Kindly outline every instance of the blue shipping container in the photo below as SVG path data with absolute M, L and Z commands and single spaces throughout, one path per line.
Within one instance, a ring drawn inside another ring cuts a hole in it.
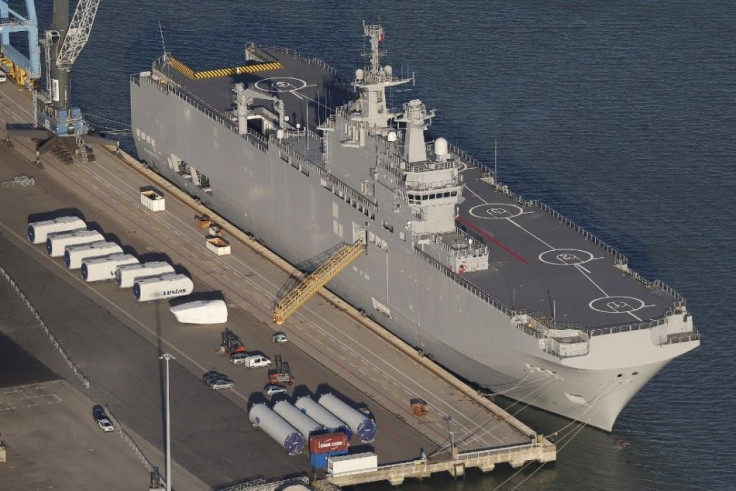
M 310 456 L 310 463 L 312 467 L 316 469 L 321 468 L 327 468 L 328 462 L 328 457 L 333 456 L 344 455 L 348 453 L 348 450 L 339 451 L 328 453 L 319 453 L 321 454 L 311 453 Z

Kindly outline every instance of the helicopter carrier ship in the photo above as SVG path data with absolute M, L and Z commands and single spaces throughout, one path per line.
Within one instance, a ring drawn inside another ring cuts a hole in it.
M 245 231 L 249 231 L 294 265 L 317 258 L 343 244 L 360 244 L 362 253 L 328 284 L 328 288 L 408 343 L 466 379 L 505 396 L 609 432 L 628 401 L 671 360 L 699 346 L 699 335 L 680 295 L 663 282 L 646 280 L 628 266 L 627 258 L 540 201 L 524 199 L 496 180 L 495 171 L 439 137 L 430 137 L 427 130 L 435 113 L 417 99 L 409 100 L 399 109 L 389 107 L 388 94 L 414 79 L 396 77 L 391 67 L 382 64 L 384 35 L 382 25 L 363 25 L 363 30 L 370 43 L 366 66 L 356 70 L 351 84 L 320 59 L 305 57 L 292 50 L 245 44 L 243 66 L 197 72 L 168 54 L 154 61 L 152 69 L 130 77 L 133 137 L 140 160 Z

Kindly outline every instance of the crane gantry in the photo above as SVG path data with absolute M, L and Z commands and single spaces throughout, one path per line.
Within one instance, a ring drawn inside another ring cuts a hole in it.
M 70 71 L 89 38 L 99 5 L 100 0 L 79 0 L 70 22 L 69 13 L 69 0 L 54 0 L 52 25 L 37 44 L 44 48 L 45 58 L 45 89 L 36 89 L 34 84 L 26 84 L 33 93 L 34 111 L 34 129 L 6 125 L 7 143 L 11 134 L 41 140 L 37 145 L 37 156 L 53 148 L 75 145 L 78 149 L 84 164 L 88 159 L 87 148 L 83 140 L 89 129 L 80 109 L 70 105 Z M 35 8 L 32 0 L 27 0 L 27 9 L 35 15 Z M 68 137 L 74 137 L 73 143 L 65 143 L 72 139 Z M 3 12 L 0 7 L 0 20 Z M 41 162 L 37 157 L 37 165 Z

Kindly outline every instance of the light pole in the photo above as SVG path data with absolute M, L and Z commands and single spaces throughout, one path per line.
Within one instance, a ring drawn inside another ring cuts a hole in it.
M 165 360 L 166 364 L 165 406 L 165 442 L 166 450 L 165 448 L 166 468 L 166 491 L 171 491 L 172 482 L 171 473 L 170 433 L 170 413 L 169 390 L 169 361 L 176 358 L 169 353 L 165 353 L 159 358 Z

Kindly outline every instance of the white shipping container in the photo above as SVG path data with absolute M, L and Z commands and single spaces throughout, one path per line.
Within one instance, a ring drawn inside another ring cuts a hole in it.
M 137 265 L 125 265 L 118 267 L 115 273 L 115 280 L 118 286 L 122 288 L 128 288 L 132 287 L 137 279 L 165 274 L 174 272 L 173 266 L 166 262 L 148 262 Z
M 148 209 L 155 212 L 160 211 L 165 211 L 165 198 L 157 193 L 153 191 L 145 191 L 140 194 L 141 205 L 142 204 Z
M 373 471 L 377 470 L 377 454 L 370 452 L 357 454 L 329 457 L 328 462 L 328 475 L 335 475 L 352 472 L 365 471 Z
M 28 223 L 27 233 L 29 241 L 34 244 L 38 244 L 45 243 L 50 233 L 55 233 L 86 229 L 87 225 L 82 219 L 72 216 L 66 216 L 50 220 Z
M 82 262 L 86 259 L 108 256 L 114 254 L 119 254 L 123 252 L 122 248 L 115 242 L 99 241 L 88 244 L 81 244 L 69 246 L 65 249 L 64 258 L 65 263 L 69 269 L 76 269 L 81 268 Z
M 184 296 L 190 294 L 193 290 L 193 283 L 191 279 L 183 274 L 170 273 L 163 275 L 139 279 L 134 282 L 133 291 L 135 298 L 139 301 L 147 301 Z
M 228 241 L 220 237 L 207 237 L 206 240 L 206 245 L 207 249 L 213 252 L 218 256 L 227 255 L 231 255 L 231 247 Z
M 88 282 L 110 280 L 115 279 L 115 273 L 118 267 L 122 265 L 139 264 L 139 260 L 130 254 L 114 254 L 104 257 L 88 259 L 84 260 L 81 267 L 81 273 L 84 280 Z
M 76 231 L 64 232 L 49 234 L 46 243 L 46 249 L 48 254 L 52 257 L 58 257 L 63 256 L 67 246 L 82 244 L 87 244 L 99 241 L 105 241 L 104 237 L 100 232 L 93 230 L 78 230 Z

